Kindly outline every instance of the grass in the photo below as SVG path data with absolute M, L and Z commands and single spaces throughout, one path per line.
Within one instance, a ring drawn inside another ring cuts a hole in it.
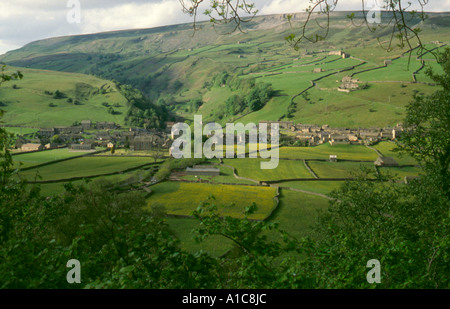
M 92 76 L 79 74 L 20 68 L 24 76 L 23 80 L 17 80 L 6 86 L 0 88 L 1 101 L 6 105 L 1 108 L 6 112 L 3 119 L 9 125 L 31 125 L 39 127 L 70 126 L 76 121 L 86 120 L 99 121 L 111 121 L 123 125 L 128 102 L 118 91 L 112 82 Z M 108 109 L 101 104 L 106 101 L 112 106 L 117 104 L 121 107 L 113 107 L 118 114 L 113 115 L 108 113 Z M 65 94 L 67 98 L 56 99 L 51 95 L 45 94 L 44 91 L 55 93 L 56 89 Z M 66 101 L 70 98 L 79 101 L 81 105 L 75 105 Z M 106 89 L 106 93 L 102 94 L 100 89 Z M 20 69 L 12 67 L 8 67 L 9 70 Z M 17 85 L 17 89 L 13 89 L 11 85 Z M 53 103 L 54 107 L 48 105 Z
M 83 157 L 49 165 L 43 167 L 20 172 L 20 175 L 26 179 L 30 180 L 34 180 L 37 174 L 41 176 L 43 180 L 53 180 L 66 179 L 74 177 L 82 177 L 117 172 L 142 165 L 154 162 L 148 158 L 142 157 Z
M 309 161 L 308 164 L 312 170 L 316 173 L 319 178 L 350 178 L 355 177 L 355 173 L 359 171 L 361 166 L 368 168 L 374 168 L 374 164 L 372 163 L 345 162 L 327 162 Z
M 66 148 L 61 149 L 56 149 L 44 151 L 28 153 L 23 153 L 15 155 L 13 158 L 16 166 L 20 166 L 23 168 L 41 164 L 57 160 L 80 156 L 86 154 L 81 152 L 71 152 Z
M 120 157 L 121 156 L 140 156 L 145 157 L 157 155 L 158 157 L 165 156 L 169 156 L 169 153 L 167 149 L 160 150 L 159 153 L 157 151 L 151 150 L 144 151 L 144 150 L 140 151 L 136 150 L 137 151 L 132 151 L 128 149 L 121 148 L 117 149 L 116 149 L 114 154 L 111 154 L 111 152 L 97 154 L 97 156 L 111 155 Z M 149 159 L 153 160 L 153 157 Z
M 395 143 L 393 142 L 385 142 L 383 141 L 373 146 L 373 148 L 377 149 L 382 154 L 386 157 L 393 157 L 399 164 L 404 165 L 418 165 L 417 161 L 413 158 L 406 154 L 400 154 L 399 152 L 395 152 L 393 151 L 396 147 Z
M 341 144 L 331 145 L 328 143 L 312 147 L 280 147 L 280 158 L 303 159 L 324 159 L 328 160 L 330 155 L 337 155 L 338 160 L 352 160 L 371 161 L 375 161 L 379 156 L 372 150 L 362 145 Z
M 33 135 L 39 131 L 39 129 L 35 128 L 17 127 L 5 127 L 6 131 L 15 135 L 23 136 L 24 135 Z
M 220 185 L 194 183 L 166 182 L 152 186 L 153 193 L 148 200 L 148 206 L 157 203 L 165 206 L 169 215 L 189 216 L 200 204 L 208 200 L 209 196 L 213 195 L 215 199 L 210 201 L 218 206 L 220 212 L 224 215 L 230 216 L 238 218 L 242 218 L 245 207 L 250 206 L 254 201 L 258 208 L 255 213 L 248 217 L 252 219 L 262 220 L 269 216 L 275 206 L 274 198 L 276 189 L 267 187 L 243 186 Z
M 254 182 L 246 180 L 240 179 L 235 178 L 233 174 L 232 169 L 222 166 L 219 166 L 220 171 L 220 175 L 218 176 L 199 176 L 202 180 L 211 181 L 209 182 L 216 183 L 226 183 L 247 184 L 254 184 Z M 198 178 L 194 176 L 188 175 L 184 176 L 182 176 L 181 179 L 196 181 Z
M 306 181 L 284 182 L 276 184 L 281 187 L 289 187 L 302 190 L 307 191 L 328 195 L 332 191 L 340 188 L 344 181 L 322 181 Z
M 261 169 L 260 163 L 263 161 L 267 161 L 269 160 L 256 159 L 252 159 L 247 158 L 243 159 L 224 159 L 224 163 L 231 166 L 235 167 L 239 176 L 245 177 L 261 181 L 275 180 L 299 178 L 311 178 L 313 177 L 309 172 L 304 165 L 303 161 L 295 161 L 279 160 L 278 166 L 274 169 Z
M 397 177 L 401 179 L 402 181 L 405 176 L 418 176 L 422 172 L 421 168 L 417 167 L 383 167 L 378 169 L 381 171 L 379 172 L 384 173 L 388 173 Z
M 307 236 L 312 236 L 313 232 L 311 228 L 314 224 L 317 218 L 319 211 L 325 211 L 328 207 L 328 200 L 321 197 L 301 193 L 287 190 L 281 190 L 280 202 L 279 207 L 270 221 L 279 223 L 279 228 L 286 231 L 293 236 L 299 238 Z

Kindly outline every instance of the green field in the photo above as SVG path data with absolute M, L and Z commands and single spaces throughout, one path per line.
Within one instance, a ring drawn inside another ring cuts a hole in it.
M 348 160 L 375 161 L 379 156 L 372 150 L 362 145 L 339 144 L 333 145 L 328 143 L 312 147 L 280 147 L 280 158 L 301 159 L 324 159 L 328 160 L 330 155 L 337 155 L 337 159 Z
M 376 149 L 382 154 L 386 157 L 393 157 L 399 164 L 404 165 L 417 165 L 417 161 L 413 158 L 409 156 L 406 154 L 402 154 L 398 152 L 394 152 L 393 149 L 397 147 L 396 146 L 395 143 L 391 142 L 381 142 L 373 146 Z
M 64 126 L 70 126 L 76 121 L 86 120 L 99 121 L 111 121 L 123 125 L 125 114 L 128 108 L 128 102 L 118 91 L 113 82 L 87 75 L 41 70 L 8 67 L 9 70 L 20 70 L 24 75 L 24 79 L 16 81 L 0 88 L 0 100 L 3 104 L 2 109 L 6 111 L 2 121 L 10 125 L 31 125 L 39 127 Z M 56 100 L 52 95 L 45 94 L 44 91 L 54 92 L 58 90 L 67 97 Z M 114 106 L 115 115 L 108 113 L 108 109 L 101 104 L 106 101 L 110 106 Z M 69 103 L 67 99 L 78 100 L 80 105 Z M 16 84 L 17 90 L 12 86 Z M 48 106 L 53 103 L 53 107 Z
M 202 181 L 205 180 L 214 183 L 226 183 L 247 184 L 255 184 L 254 182 L 242 179 L 239 179 L 234 177 L 232 169 L 224 166 L 219 166 L 220 171 L 220 175 L 218 176 L 204 176 L 204 175 L 196 177 L 197 176 L 188 175 L 182 176 L 181 179 L 190 180 L 190 181 L 194 181 L 198 180 L 198 177 L 202 179 Z
M 285 182 L 277 183 L 277 186 L 286 187 L 308 191 L 328 195 L 332 191 L 340 188 L 344 182 L 342 181 L 322 181 L 297 181 Z
M 280 204 L 275 214 L 271 219 L 271 222 L 275 222 L 279 223 L 279 228 L 298 238 L 313 235 L 311 228 L 315 222 L 319 211 L 325 211 L 328 207 L 328 200 L 321 197 L 285 190 L 281 190 Z
M 35 128 L 31 128 L 13 127 L 5 127 L 6 131 L 11 133 L 15 135 L 21 135 L 19 136 L 28 135 L 35 135 L 33 134 L 39 131 L 39 129 Z
M 24 153 L 18 154 L 14 156 L 14 161 L 16 166 L 20 166 L 22 168 L 29 167 L 53 161 L 58 160 L 84 155 L 87 153 L 79 152 L 71 152 L 66 147 L 62 149 L 57 149 L 28 153 Z
M 98 181 L 110 181 L 114 183 L 124 181 L 128 179 L 133 176 L 133 173 L 126 173 L 122 174 L 109 176 L 104 176 L 92 179 L 87 180 L 83 179 L 70 182 L 75 186 L 83 185 L 84 186 L 89 186 L 90 183 Z M 64 186 L 67 182 L 58 182 L 54 183 L 40 184 L 35 185 L 40 187 L 42 195 L 47 196 L 58 194 L 64 192 Z
M 316 173 L 319 178 L 353 178 L 359 172 L 361 167 L 363 167 L 374 170 L 374 163 L 345 162 L 329 162 L 309 161 L 308 164 L 312 170 Z
M 276 189 L 267 187 L 244 186 L 218 185 L 194 183 L 165 182 L 156 185 L 152 187 L 153 192 L 148 201 L 149 206 L 156 203 L 163 205 L 166 209 L 168 214 L 183 216 L 190 216 L 191 212 L 198 208 L 201 202 L 206 202 L 212 194 L 215 198 L 215 202 L 211 201 L 219 207 L 219 212 L 225 215 L 239 218 L 243 217 L 244 208 L 255 202 L 258 208 L 255 213 L 248 217 L 252 219 L 262 220 L 269 216 L 274 209 L 276 205 L 274 198 L 276 194 Z
M 261 169 L 259 164 L 263 161 L 267 161 L 269 160 L 257 159 L 251 159 L 248 158 L 244 159 L 223 159 L 224 163 L 234 167 L 237 171 L 238 176 L 245 177 L 261 181 L 300 178 L 311 178 L 313 177 L 305 167 L 303 161 L 297 161 L 279 160 L 278 167 L 274 169 Z
M 419 176 L 423 171 L 418 167 L 383 167 L 379 169 L 381 173 L 388 173 L 397 177 L 401 179 L 402 181 L 405 176 Z
M 44 180 L 51 180 L 68 179 L 74 177 L 78 177 L 91 176 L 110 173 L 119 172 L 124 170 L 153 162 L 151 158 L 139 157 L 84 157 L 45 166 L 40 168 L 27 170 L 27 171 L 20 172 L 20 177 L 21 176 L 28 180 L 34 180 L 37 174 Z

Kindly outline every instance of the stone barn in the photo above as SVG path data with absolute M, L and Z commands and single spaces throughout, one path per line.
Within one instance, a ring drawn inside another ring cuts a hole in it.
M 394 166 L 398 166 L 398 164 L 395 160 L 394 158 L 390 157 L 380 157 L 373 163 L 377 166 L 383 167 Z
M 205 166 L 199 165 L 197 165 L 193 167 L 187 167 L 186 170 L 186 175 L 201 176 L 219 176 L 220 174 L 220 170 L 221 169 L 206 165 Z

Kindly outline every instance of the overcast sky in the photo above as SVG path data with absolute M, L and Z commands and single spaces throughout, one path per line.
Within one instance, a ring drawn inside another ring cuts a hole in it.
M 19 48 L 30 42 L 51 37 L 68 35 L 94 33 L 105 31 L 155 27 L 159 26 L 189 22 L 193 21 L 188 15 L 183 14 L 179 0 L 63 0 L 0 0 L 0 54 Z M 249 0 L 255 4 L 259 10 L 258 15 L 282 13 L 303 12 L 310 0 Z M 425 10 L 435 12 L 450 11 L 450 0 L 429 0 Z M 340 0 L 336 10 L 361 10 L 361 0 Z M 80 23 L 68 23 L 68 15 L 74 19 L 72 3 L 80 3 Z M 414 2 L 419 0 L 408 0 Z M 209 4 L 209 0 L 204 1 Z

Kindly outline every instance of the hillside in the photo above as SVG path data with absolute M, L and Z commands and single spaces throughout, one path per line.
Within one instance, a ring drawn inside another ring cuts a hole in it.
M 191 24 L 186 24 L 148 29 L 132 30 L 55 38 L 34 42 L 0 57 L 0 61 L 10 65 L 40 69 L 88 74 L 133 85 L 139 89 L 154 102 L 165 106 L 181 118 L 191 119 L 194 113 L 203 115 L 204 119 L 225 122 L 230 120 L 251 121 L 288 119 L 293 121 L 338 126 L 360 126 L 391 125 L 403 119 L 405 106 L 414 92 L 431 92 L 433 88 L 423 73 L 425 66 L 413 56 L 412 63 L 408 68 L 407 50 L 397 48 L 389 53 L 377 45 L 377 36 L 383 41 L 387 40 L 390 30 L 385 29 L 372 34 L 364 27 L 355 27 L 345 17 L 348 12 L 334 12 L 331 18 L 331 29 L 326 41 L 315 44 L 306 44 L 297 52 L 284 42 L 284 37 L 292 33 L 305 18 L 305 14 L 294 14 L 292 30 L 284 15 L 259 16 L 245 26 L 244 33 L 225 34 L 228 29 L 215 29 L 208 23 L 199 24 L 202 29 L 194 33 Z M 232 113 L 227 113 L 225 103 L 234 94 L 245 99 L 249 95 L 249 89 L 236 88 L 236 79 L 252 79 L 255 84 L 271 84 L 275 95 L 259 109 L 238 108 Z M 429 18 L 422 26 L 421 38 L 424 42 L 443 41 L 440 45 L 429 44 L 430 49 L 437 48 L 449 41 L 449 13 L 430 13 Z M 370 86 L 365 90 L 339 94 L 336 90 L 340 81 L 345 75 L 353 75 Z M 350 54 L 352 58 L 342 59 L 328 55 L 331 50 L 342 50 Z M 219 81 L 225 71 L 230 80 L 234 78 L 234 87 L 229 85 L 226 79 Z M 435 61 L 430 54 L 425 64 L 436 67 Z M 311 23 L 311 32 L 319 32 L 320 28 L 317 23 Z M 393 65 L 382 69 L 385 60 L 393 60 Z M 322 69 L 323 73 L 313 73 L 316 68 Z M 412 75 L 416 70 L 418 74 L 415 81 Z M 354 24 L 362 20 L 359 15 Z M 320 82 L 311 81 L 321 77 Z M 363 74 L 366 69 L 375 69 Z M 314 88 L 308 89 L 314 82 Z
M 63 72 L 13 67 L 8 67 L 9 70 L 20 70 L 24 75 L 24 79 L 14 81 L 0 88 L 0 108 L 5 111 L 3 122 L 9 125 L 37 127 L 70 126 L 82 120 L 90 120 L 94 122 L 114 122 L 120 125 L 125 125 L 134 119 L 132 113 L 143 113 L 146 109 L 155 110 L 155 106 L 143 99 L 138 91 L 129 86 L 119 84 L 119 83 L 84 74 Z M 156 111 L 152 114 L 159 116 L 160 112 Z
M 112 121 L 120 124 L 124 124 L 124 117 L 128 108 L 128 102 L 112 82 L 89 75 L 31 69 L 20 69 L 25 76 L 24 80 L 18 80 L 8 85 L 0 88 L 0 98 L 2 109 L 6 111 L 4 121 L 11 125 L 46 127 L 55 126 L 71 126 L 73 122 L 85 119 L 95 121 Z M 114 114 L 108 113 L 108 108 L 101 104 L 107 102 L 109 106 L 113 106 Z M 8 69 L 19 69 L 13 67 Z M 62 94 L 57 95 L 56 91 Z

